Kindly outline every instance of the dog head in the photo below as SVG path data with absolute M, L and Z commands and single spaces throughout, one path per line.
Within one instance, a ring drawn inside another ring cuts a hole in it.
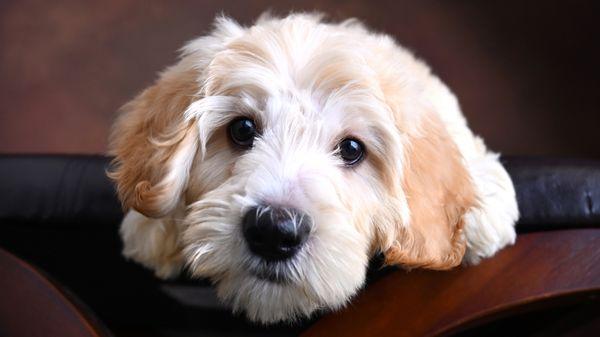
M 387 36 L 370 33 L 354 20 L 330 25 L 311 15 L 292 15 L 282 19 L 264 17 L 247 29 L 226 18 L 217 19 L 215 31 L 186 45 L 178 63 L 165 71 L 158 81 L 126 106 L 114 129 L 112 141 L 116 164 L 113 173 L 123 205 L 155 219 L 179 215 L 177 244 L 191 274 L 210 278 L 216 285 L 219 296 L 253 320 L 272 322 L 305 316 L 320 308 L 340 308 L 362 286 L 370 256 L 382 251 L 388 264 L 446 270 L 460 263 L 466 249 L 462 231 L 463 214 L 476 202 L 473 187 L 459 152 L 431 101 L 430 84 L 437 81 L 426 67 Z

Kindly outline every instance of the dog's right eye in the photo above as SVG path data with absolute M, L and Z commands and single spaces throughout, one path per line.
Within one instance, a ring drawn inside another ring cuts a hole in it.
M 244 148 L 248 148 L 252 147 L 254 139 L 257 133 L 256 126 L 253 120 L 245 117 L 236 119 L 230 123 L 229 128 L 229 135 L 233 142 L 238 145 Z

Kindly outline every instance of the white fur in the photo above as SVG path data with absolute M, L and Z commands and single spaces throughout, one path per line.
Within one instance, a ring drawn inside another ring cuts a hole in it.
M 131 209 L 124 218 L 121 226 L 120 233 L 124 243 L 123 255 L 128 258 L 132 259 L 155 271 L 156 276 L 163 278 L 169 278 L 178 275 L 182 268 L 183 262 L 179 255 L 178 230 L 172 227 L 176 225 L 169 219 L 154 219 L 148 218 Z
M 452 93 L 416 59 L 386 36 L 371 34 L 354 20 L 338 24 L 324 24 L 314 15 L 293 15 L 283 19 L 263 17 L 251 28 L 243 28 L 230 19 L 219 18 L 212 33 L 188 43 L 183 49 L 181 63 L 164 74 L 175 76 L 180 72 L 197 72 L 197 98 L 181 115 L 183 120 L 197 125 L 191 142 L 183 142 L 164 181 L 174 185 L 180 197 L 165 201 L 171 209 L 177 204 L 176 211 L 161 219 L 150 219 L 131 209 L 121 227 L 125 255 L 154 270 L 159 277 L 175 276 L 185 265 L 194 276 L 208 277 L 215 283 L 219 296 L 236 310 L 244 311 L 250 319 L 268 323 L 308 316 L 317 309 L 343 307 L 363 284 L 369 258 L 376 252 L 391 246 L 391 238 L 377 247 L 376 240 L 383 232 L 395 231 L 394 226 L 410 226 L 410 213 L 404 193 L 399 187 L 393 196 L 380 178 L 375 158 L 394 171 L 400 184 L 404 154 L 403 135 L 396 129 L 376 78 L 376 64 L 388 62 L 394 73 L 403 76 L 401 88 L 433 108 L 439 115 L 460 152 L 473 182 L 479 204 L 464 215 L 467 249 L 465 261 L 474 263 L 515 241 L 514 223 L 518 216 L 513 186 L 497 156 L 487 151 L 482 141 L 469 130 Z M 283 284 L 256 277 L 257 273 L 266 263 L 250 253 L 242 236 L 240 222 L 245 211 L 261 203 L 301 209 L 311 217 L 314 224 L 309 240 L 297 256 L 271 267 L 287 279 Z M 238 115 L 254 117 L 263 133 L 251 150 L 243 153 L 222 142 L 225 125 Z M 369 158 L 355 168 L 345 168 L 336 152 L 336 144 L 345 136 L 358 137 L 367 145 Z M 238 53 L 234 47 L 245 42 L 261 45 L 260 58 Z M 407 108 L 405 118 L 415 124 L 421 116 Z M 394 215 L 383 216 L 379 214 L 392 208 Z M 390 50 L 389 55 L 378 55 L 376 50 Z

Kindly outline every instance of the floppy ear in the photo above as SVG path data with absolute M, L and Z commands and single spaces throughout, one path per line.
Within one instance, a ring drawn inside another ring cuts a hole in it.
M 123 107 L 121 115 L 116 122 L 111 132 L 111 151 L 114 156 L 112 171 L 108 174 L 116 183 L 119 196 L 125 209 L 132 208 L 149 217 L 159 218 L 173 210 L 179 201 L 187 182 L 189 173 L 197 148 L 197 127 L 184 119 L 184 112 L 198 93 L 197 72 L 177 65 L 167 70 L 156 83 Z
M 391 247 L 384 252 L 387 264 L 398 264 L 408 267 L 423 267 L 433 269 L 447 269 L 459 265 L 465 253 L 466 243 L 463 233 L 463 216 L 475 203 L 474 188 L 459 151 L 442 122 L 435 112 L 427 111 L 420 115 L 417 131 L 405 133 L 406 138 L 403 168 L 402 188 L 406 197 L 410 215 L 409 223 L 398 224 L 396 237 Z

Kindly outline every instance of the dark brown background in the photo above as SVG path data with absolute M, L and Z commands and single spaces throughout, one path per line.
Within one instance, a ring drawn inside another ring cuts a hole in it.
M 335 19 L 358 17 L 374 28 L 391 34 L 426 60 L 457 94 L 473 129 L 484 137 L 492 148 L 507 154 L 600 156 L 600 84 L 600 27 L 600 11 L 593 1 L 398 1 L 163 1 L 150 2 L 126 0 L 98 1 L 0 1 L 0 152 L 55 153 L 105 153 L 108 128 L 118 107 L 150 83 L 158 71 L 175 60 L 176 50 L 186 41 L 207 31 L 215 14 L 223 12 L 247 24 L 269 7 L 278 14 L 293 10 L 323 10 Z

